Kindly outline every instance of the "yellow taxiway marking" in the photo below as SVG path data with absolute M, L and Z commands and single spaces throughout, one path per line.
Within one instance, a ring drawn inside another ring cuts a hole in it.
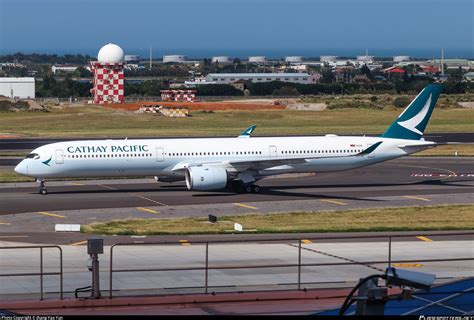
M 158 214 L 160 213 L 152 209 L 141 207 L 137 207 L 137 209 L 148 213 L 154 214 Z
M 179 243 L 183 246 L 187 246 L 191 245 L 188 240 L 179 240 Z
M 11 236 L 0 236 L 0 238 L 26 238 L 30 236 L 14 235 L 13 235 Z
M 327 199 L 322 199 L 319 201 L 330 203 L 341 205 L 347 205 L 347 203 L 339 201 Z
M 416 236 L 416 238 L 422 241 L 428 242 L 432 242 L 433 240 L 427 237 L 423 236 Z
M 0 225 L 11 225 L 11 223 L 5 222 L 0 221 Z
M 417 268 L 422 267 L 425 265 L 418 263 L 411 263 L 413 264 L 405 263 L 400 263 L 396 264 L 392 264 L 392 266 L 396 267 L 407 268 Z
M 53 217 L 60 218 L 64 218 L 66 217 L 61 215 L 55 214 L 54 214 L 46 212 L 38 212 L 36 213 L 40 214 Z
M 71 185 L 80 186 L 85 185 L 82 183 L 70 182 L 67 184 Z
M 305 244 L 309 244 L 313 242 L 312 241 L 307 239 L 302 239 L 301 242 Z
M 72 246 L 75 246 L 87 244 L 87 240 L 82 240 L 84 241 L 81 241 L 69 244 Z
M 251 209 L 256 210 L 259 208 L 252 206 L 240 203 L 232 203 L 236 206 L 238 206 Z
M 402 196 L 409 199 L 413 199 L 423 201 L 432 201 L 429 199 L 420 197 L 412 196 Z

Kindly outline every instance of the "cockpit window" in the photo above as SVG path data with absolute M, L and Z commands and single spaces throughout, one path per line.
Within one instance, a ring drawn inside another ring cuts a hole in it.
M 35 153 L 31 153 L 27 155 L 26 158 L 27 159 L 38 159 L 40 158 L 39 154 Z

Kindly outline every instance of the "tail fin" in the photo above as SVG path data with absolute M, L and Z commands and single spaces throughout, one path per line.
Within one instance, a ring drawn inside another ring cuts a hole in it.
M 442 90 L 442 85 L 436 84 L 432 84 L 425 87 L 418 95 L 398 117 L 381 137 L 414 140 L 420 140 L 426 127 L 435 105 Z

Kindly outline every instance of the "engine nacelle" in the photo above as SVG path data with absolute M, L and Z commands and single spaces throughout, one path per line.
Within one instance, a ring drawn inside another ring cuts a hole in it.
M 227 176 L 227 172 L 224 168 L 220 167 L 200 166 L 194 166 L 186 169 L 185 174 L 186 185 L 188 190 L 217 190 L 226 188 L 228 178 Z
M 182 176 L 155 176 L 154 178 L 156 182 L 175 182 L 184 180 L 184 177 Z

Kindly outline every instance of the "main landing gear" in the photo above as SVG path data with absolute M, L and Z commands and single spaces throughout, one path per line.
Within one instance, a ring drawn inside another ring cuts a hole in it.
M 235 181 L 234 186 L 234 190 L 239 193 L 258 193 L 262 190 L 261 189 L 259 186 L 252 183 L 244 183 L 240 181 Z
M 43 180 L 37 180 L 37 181 L 39 185 L 39 193 L 42 195 L 47 195 L 48 193 L 48 192 L 45 186 L 45 181 Z

